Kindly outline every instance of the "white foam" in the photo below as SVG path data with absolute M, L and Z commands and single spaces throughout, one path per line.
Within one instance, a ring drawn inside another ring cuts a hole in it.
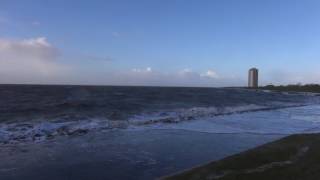
M 225 107 L 195 107 L 187 109 L 177 109 L 170 111 L 165 112 L 160 112 L 145 114 L 136 115 L 129 119 L 130 124 L 133 125 L 144 125 L 158 123 L 179 123 L 177 122 L 192 120 L 207 117 L 214 117 L 212 116 L 231 114 L 245 112 L 270 109 L 271 108 L 267 106 L 263 106 L 252 104 L 248 104 L 250 105 L 233 106 Z
M 52 137 L 59 135 L 71 135 L 79 133 L 84 133 L 89 130 L 100 129 L 110 128 L 110 124 L 108 121 L 99 119 L 93 119 L 91 120 L 72 121 L 64 122 L 46 122 L 20 123 L 2 124 L 0 127 L 0 143 L 12 143 L 30 141 L 41 141 L 46 139 Z
M 258 111 L 249 113 L 235 114 L 230 115 L 226 116 L 220 116 L 201 118 L 196 121 L 185 121 L 175 124 L 167 124 L 163 123 L 153 124 L 147 125 L 149 126 L 139 127 L 142 129 L 148 128 L 153 129 L 173 129 L 186 130 L 210 133 L 243 133 L 266 134 L 284 134 L 307 133 L 311 133 L 320 132 L 320 105 L 311 105 L 313 106 L 297 107 L 283 109 L 279 109 L 271 111 Z
M 16 143 L 28 141 L 40 141 L 57 136 L 66 135 L 71 135 L 84 134 L 89 131 L 119 128 L 124 129 L 128 127 L 137 129 L 141 128 L 172 129 L 179 129 L 196 131 L 214 133 L 276 133 L 287 134 L 300 132 L 320 126 L 320 106 L 310 106 L 295 108 L 281 109 L 269 111 L 261 111 L 271 109 L 267 106 L 260 106 L 251 104 L 249 105 L 226 107 L 221 108 L 213 107 L 195 107 L 187 109 L 178 109 L 170 111 L 166 111 L 139 115 L 134 116 L 127 121 L 123 120 L 114 121 L 106 119 L 96 119 L 72 121 L 42 121 L 23 123 L 0 124 L 0 143 Z M 243 112 L 252 112 L 250 113 L 241 113 Z

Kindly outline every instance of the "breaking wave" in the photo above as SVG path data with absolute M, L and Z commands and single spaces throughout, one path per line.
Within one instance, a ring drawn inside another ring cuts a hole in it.
M 53 121 L 45 121 L 6 123 L 0 124 L 0 144 L 9 144 L 34 141 L 35 142 L 51 139 L 58 136 L 67 136 L 82 135 L 94 130 L 95 131 L 118 129 L 125 129 L 129 127 L 143 126 L 160 123 L 165 124 L 172 123 L 176 123 L 204 118 L 212 117 L 222 115 L 229 115 L 238 113 L 271 110 L 282 108 L 301 106 L 296 104 L 288 104 L 285 106 L 263 106 L 250 104 L 248 105 L 225 107 L 197 107 L 182 109 L 183 108 L 170 111 L 165 111 L 135 115 L 127 120 L 120 120 L 104 119 L 100 118 L 84 120 L 63 121 L 59 120 Z

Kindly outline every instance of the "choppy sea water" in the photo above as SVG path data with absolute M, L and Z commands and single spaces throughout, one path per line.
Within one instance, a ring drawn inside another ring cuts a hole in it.
M 90 131 L 118 129 L 125 129 L 134 126 L 144 127 L 150 125 L 173 124 L 219 116 L 248 112 L 273 110 L 291 107 L 295 107 L 318 103 L 320 98 L 312 94 L 297 94 L 279 93 L 264 91 L 255 91 L 242 89 L 222 88 L 179 88 L 157 87 L 126 87 L 98 86 L 37 86 L 15 85 L 0 85 L 0 144 L 11 144 L 16 143 L 41 141 L 54 138 L 58 136 L 65 136 L 86 134 Z
M 0 86 L 0 160 L 0 179 L 77 179 L 151 179 L 179 171 L 208 161 L 220 159 L 224 157 L 294 133 L 309 133 L 320 132 L 320 111 L 319 98 L 316 94 L 286 93 L 280 93 L 265 91 L 256 91 L 241 89 L 185 88 L 129 87 L 95 87 L 73 86 Z

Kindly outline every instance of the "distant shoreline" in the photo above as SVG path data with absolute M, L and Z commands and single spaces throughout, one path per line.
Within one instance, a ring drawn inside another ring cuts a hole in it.
M 220 87 L 200 86 L 180 86 L 178 85 L 174 86 L 174 85 L 170 86 L 170 85 L 166 86 L 146 85 L 111 85 L 105 84 L 107 85 L 95 84 L 0 84 L 0 88 L 2 86 L 32 86 L 36 87 L 51 86 L 60 86 L 77 87 L 81 86 L 86 87 L 129 87 L 138 88 L 142 87 L 153 88 L 192 88 L 217 89 L 221 88 L 222 89 L 238 89 L 259 90 L 268 90 L 282 92 L 305 92 L 320 93 L 320 85 L 316 84 L 296 85 L 281 85 L 277 86 L 271 85 L 261 86 L 257 88 L 251 88 L 240 86 L 232 86 Z
M 208 164 L 193 168 L 189 170 L 170 176 L 161 178 L 161 179 L 172 180 L 195 180 L 208 179 L 231 180 L 271 180 L 296 179 L 300 180 L 307 179 L 320 179 L 320 153 L 319 155 L 320 147 L 320 134 L 299 134 L 293 135 L 281 139 L 229 157 L 223 159 L 219 161 L 215 161 Z
M 308 84 L 304 85 L 291 85 L 281 86 L 283 85 L 277 86 L 269 85 L 260 87 L 256 89 L 265 90 L 279 91 L 281 92 L 285 91 L 286 92 L 307 92 L 316 93 L 320 93 L 320 85 L 316 84 Z
M 172 85 L 164 86 L 166 85 L 161 86 L 153 85 L 112 85 L 104 84 L 106 85 L 98 84 L 0 84 L 0 88 L 2 86 L 40 86 L 38 87 L 47 86 L 62 86 L 77 87 L 81 86 L 86 87 L 133 87 L 133 88 L 137 87 L 158 88 L 200 88 L 209 89 L 228 88 L 240 88 L 242 89 L 244 87 L 220 87 L 202 86 L 183 86 L 175 85 L 177 86 Z

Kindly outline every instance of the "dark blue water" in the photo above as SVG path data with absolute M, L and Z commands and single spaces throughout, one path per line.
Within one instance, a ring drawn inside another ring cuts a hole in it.
M 20 85 L 0 85 L 0 122 L 24 121 L 28 122 L 37 119 L 41 119 L 47 121 L 60 119 L 61 120 L 66 120 L 98 118 L 103 118 L 113 120 L 126 120 L 132 116 L 138 114 L 157 111 L 165 111 L 180 108 L 205 107 L 213 107 L 222 108 L 228 106 L 235 106 L 251 104 L 267 106 L 276 106 L 273 102 L 302 104 L 311 100 L 313 97 L 296 94 L 291 95 L 279 93 L 247 90 L 243 89 L 219 88 L 189 88 L 167 87 L 125 87 L 103 86 L 42 86 Z
M 58 137 L 53 140 L 32 144 L 9 146 L 0 146 L 0 180 L 18 180 L 23 179 L 44 180 L 150 180 L 207 162 L 219 159 L 229 155 L 234 154 L 281 137 L 281 135 L 228 134 L 213 134 L 176 130 L 150 130 L 140 131 L 118 130 L 111 130 L 113 131 L 99 133 L 91 132 L 84 136 Z
M 62 179 L 74 180 L 85 179 L 152 179 L 169 174 L 207 162 L 225 157 L 293 133 L 310 132 L 318 132 L 320 128 L 319 109 L 319 96 L 311 94 L 286 93 L 230 88 L 193 88 L 137 87 L 85 86 L 37 86 L 15 85 L 0 85 L 0 180 L 33 179 L 47 179 L 51 180 Z
M 164 123 L 176 123 L 221 115 L 254 111 L 269 110 L 287 107 L 298 106 L 315 103 L 319 100 L 318 96 L 314 96 L 303 94 L 291 93 L 293 94 L 275 92 L 251 90 L 236 88 L 193 88 L 171 87 L 126 87 L 104 86 L 51 86 L 29 85 L 0 85 L 0 144 L 8 144 L 34 141 L 40 141 L 54 138 L 58 136 L 82 135 L 92 131 L 96 131 L 119 128 L 125 129 L 131 126 L 143 126 L 151 124 Z

